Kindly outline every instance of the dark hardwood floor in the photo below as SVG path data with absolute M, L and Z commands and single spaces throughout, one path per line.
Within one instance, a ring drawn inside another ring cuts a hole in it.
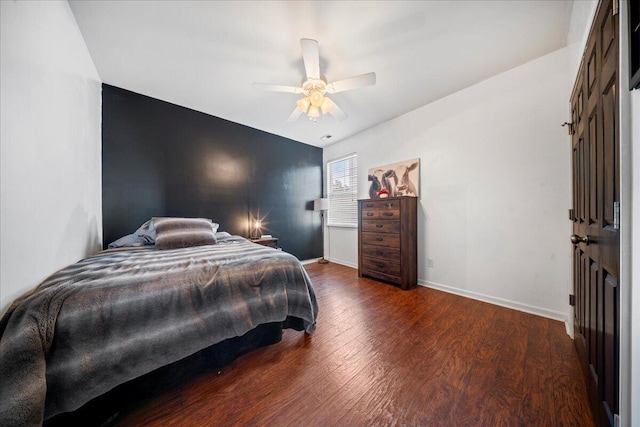
M 220 370 L 198 375 L 120 413 L 113 423 L 120 426 L 157 425 L 199 425 L 341 426 L 382 425 L 417 426 L 593 426 L 591 412 L 575 349 L 563 323 L 422 287 L 407 291 L 368 278 L 358 278 L 356 270 L 331 263 L 326 265 L 311 264 L 307 268 L 318 295 L 320 309 L 317 330 L 313 337 L 291 330 L 286 331 L 280 343 L 259 349 L 241 357 Z

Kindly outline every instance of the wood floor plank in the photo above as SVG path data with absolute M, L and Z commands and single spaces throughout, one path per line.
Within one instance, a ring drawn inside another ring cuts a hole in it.
M 457 319 L 459 325 L 453 333 L 454 339 L 448 358 L 435 378 L 433 387 L 441 397 L 446 395 L 446 399 L 428 401 L 429 410 L 433 415 L 434 419 L 442 420 L 449 425 L 456 425 L 456 407 L 463 395 L 463 391 L 467 386 L 471 370 L 476 361 L 477 350 L 492 323 L 492 319 L 496 312 L 496 307 L 486 304 L 479 305 L 475 304 L 466 310 L 465 314 Z
M 455 388 L 445 381 L 441 381 L 444 367 L 449 363 L 451 354 L 459 342 L 456 335 L 469 323 L 461 323 L 461 319 L 449 314 L 454 311 L 468 314 L 468 310 L 475 302 L 445 294 L 447 305 L 441 304 L 446 307 L 446 311 L 441 315 L 432 316 L 436 323 L 430 323 L 424 319 L 417 323 L 414 328 L 407 333 L 407 337 L 413 338 L 414 349 L 410 358 L 411 373 L 401 390 L 397 391 L 387 408 L 377 416 L 375 424 L 386 425 L 397 423 L 401 425 L 435 425 L 446 420 L 435 417 L 433 407 L 440 405 L 446 406 L 447 402 L 452 406 L 456 401 L 452 398 Z
M 549 337 L 549 320 L 528 314 L 527 318 L 529 327 L 527 335 L 527 354 L 524 367 L 524 381 L 522 401 L 519 408 L 522 421 L 526 425 L 542 426 L 555 425 L 555 404 L 552 396 L 553 384 L 551 352 Z
M 585 387 L 584 378 L 581 374 L 577 352 L 573 343 L 566 340 L 566 333 L 563 325 L 551 321 L 549 327 L 551 356 L 553 371 L 553 380 L 554 386 L 553 391 L 554 401 L 563 403 L 556 405 L 556 415 L 557 425 L 568 425 L 576 420 L 580 420 L 580 425 L 587 427 L 594 425 L 594 420 L 589 403 L 581 399 L 581 394 Z
M 506 325 L 509 325 L 512 313 L 504 310 L 496 310 L 496 314 L 489 329 L 485 331 L 484 336 L 479 344 L 475 353 L 467 354 L 471 358 L 476 358 L 467 376 L 465 388 L 453 410 L 452 418 L 461 425 L 516 425 L 521 424 L 517 414 L 513 414 L 505 396 L 500 388 L 501 382 L 498 376 L 498 370 L 502 365 L 512 363 L 502 357 L 510 351 L 505 349 L 510 330 Z M 492 407 L 491 412 L 483 409 L 488 407 Z
M 292 330 L 286 330 L 280 343 L 255 350 L 214 371 L 205 371 L 176 384 L 171 384 L 150 399 L 129 403 L 110 424 L 121 426 L 267 425 L 272 426 L 358 426 L 381 425 L 398 426 L 503 425 L 507 426 L 594 425 L 572 340 L 565 334 L 563 323 L 423 287 L 405 291 L 388 284 L 357 276 L 357 270 L 331 263 L 326 265 L 310 264 L 306 268 L 314 284 L 320 307 L 316 333 L 312 336 Z

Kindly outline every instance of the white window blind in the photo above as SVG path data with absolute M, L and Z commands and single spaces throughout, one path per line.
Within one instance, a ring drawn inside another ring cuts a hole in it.
M 327 192 L 329 203 L 328 226 L 357 226 L 357 157 L 355 153 L 351 155 L 331 161 L 327 163 Z

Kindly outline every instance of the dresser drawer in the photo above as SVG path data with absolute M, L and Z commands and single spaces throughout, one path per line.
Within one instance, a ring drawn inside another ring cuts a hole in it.
M 384 209 L 380 208 L 382 209 L 378 209 L 378 218 L 381 219 L 399 219 L 400 217 L 400 211 L 397 209 Z
M 361 243 L 364 245 L 366 244 L 370 245 L 383 246 L 395 248 L 400 248 L 400 234 L 386 233 L 361 232 L 362 239 Z
M 367 257 L 374 258 L 381 258 L 387 260 L 391 262 L 395 262 L 400 263 L 400 249 L 388 247 L 363 244 L 361 249 L 362 251 L 362 255 Z
M 370 270 L 362 268 L 360 270 L 361 275 L 368 276 L 382 280 L 383 280 L 401 285 L 402 283 L 402 275 L 391 275 L 381 272 L 374 270 Z
M 400 202 L 397 200 L 383 200 L 381 199 L 375 202 L 379 203 L 378 204 L 378 209 L 383 210 L 392 210 L 399 211 L 400 207 Z
M 389 208 L 362 208 L 362 219 L 400 219 L 400 213 L 399 209 Z
M 377 208 L 363 208 L 362 211 L 362 220 L 369 219 L 375 219 L 379 218 L 379 212 Z
M 365 210 L 366 209 L 378 209 L 381 205 L 379 200 L 368 200 L 366 201 L 362 201 L 361 205 L 361 209 Z
M 374 220 L 370 220 L 362 219 L 362 231 L 368 232 L 391 233 L 400 233 L 400 220 L 390 220 L 386 221 Z
M 368 270 L 382 273 L 390 275 L 396 276 L 400 275 L 400 264 L 382 260 L 364 257 L 362 259 L 362 267 L 364 270 Z
M 377 200 L 371 200 L 363 201 L 361 205 L 363 209 L 383 209 L 400 210 L 400 201 L 396 199 L 379 199 Z

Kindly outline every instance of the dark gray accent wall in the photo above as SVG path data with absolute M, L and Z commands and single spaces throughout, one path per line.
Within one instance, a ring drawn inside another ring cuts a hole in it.
M 220 230 L 245 236 L 249 235 L 248 223 L 250 215 L 263 217 L 263 233 L 278 237 L 280 247 L 301 259 L 309 259 L 323 256 L 320 214 L 313 211 L 312 200 L 322 195 L 322 149 L 271 134 L 199 112 L 104 84 L 103 89 L 102 157 L 103 189 L 103 226 L 105 246 L 110 242 L 133 231 L 146 220 L 154 216 L 206 217 L 220 224 Z

